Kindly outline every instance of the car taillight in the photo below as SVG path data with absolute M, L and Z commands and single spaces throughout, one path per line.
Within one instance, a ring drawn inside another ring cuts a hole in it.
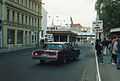
M 34 52 L 32 52 L 32 56 L 34 56 Z
M 58 53 L 56 53 L 56 58 L 58 58 Z

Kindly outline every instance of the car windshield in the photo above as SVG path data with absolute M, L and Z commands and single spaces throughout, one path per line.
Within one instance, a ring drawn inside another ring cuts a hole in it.
M 48 44 L 44 46 L 46 47 L 44 48 L 53 49 L 62 49 L 62 45 L 60 44 Z

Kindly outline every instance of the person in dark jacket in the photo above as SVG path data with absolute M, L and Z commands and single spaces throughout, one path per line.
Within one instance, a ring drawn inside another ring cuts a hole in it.
M 108 42 L 105 37 L 103 41 L 102 40 L 103 48 L 103 55 L 106 55 L 108 44 Z
M 119 39 L 117 46 L 118 49 L 117 60 L 116 66 L 119 71 L 120 69 L 120 41 Z
M 102 46 L 99 42 L 99 39 L 96 40 L 95 48 L 97 52 L 98 62 L 99 63 L 103 63 L 103 59 L 102 50 Z

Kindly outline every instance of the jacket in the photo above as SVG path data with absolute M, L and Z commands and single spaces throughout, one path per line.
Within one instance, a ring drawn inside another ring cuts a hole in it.
M 120 41 L 119 39 L 117 46 L 118 50 L 118 54 L 120 54 Z
M 97 54 L 102 54 L 102 48 L 99 43 L 96 43 L 95 48 L 97 52 Z
M 118 42 L 115 42 L 114 46 L 113 47 L 112 54 L 117 55 L 118 54 L 118 50 L 117 46 Z

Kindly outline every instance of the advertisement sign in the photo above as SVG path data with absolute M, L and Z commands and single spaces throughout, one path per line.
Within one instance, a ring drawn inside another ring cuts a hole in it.
M 103 21 L 101 20 L 97 21 L 93 21 L 92 23 L 92 26 L 93 32 L 103 32 Z

